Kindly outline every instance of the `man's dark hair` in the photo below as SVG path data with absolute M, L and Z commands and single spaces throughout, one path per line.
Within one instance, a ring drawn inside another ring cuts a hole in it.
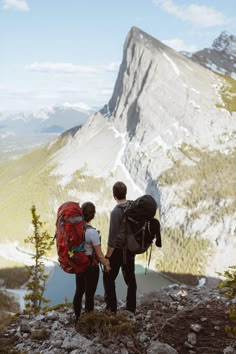
M 117 182 L 113 185 L 113 193 L 114 197 L 115 197 L 119 200 L 126 199 L 127 189 L 126 185 L 122 182 L 119 181 Z
M 84 218 L 85 221 L 87 222 L 93 219 L 95 215 L 96 209 L 95 210 L 95 205 L 91 202 L 86 202 L 82 204 L 82 207 L 81 207 Z

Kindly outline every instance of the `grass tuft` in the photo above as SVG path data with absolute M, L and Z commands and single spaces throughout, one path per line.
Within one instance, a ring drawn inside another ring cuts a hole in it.
M 109 313 L 94 311 L 94 312 L 83 314 L 79 319 L 76 326 L 76 330 L 80 333 L 84 335 L 89 335 L 93 334 L 94 336 L 98 336 L 102 339 L 114 338 L 119 335 L 131 335 L 134 333 L 134 329 L 133 325 L 129 319 L 123 315 L 119 314 L 114 315 Z
M 223 86 L 220 91 L 222 100 L 223 100 L 223 104 L 216 104 L 216 107 L 219 108 L 223 108 L 227 109 L 230 113 L 235 112 L 236 112 L 236 80 L 235 80 L 230 77 L 223 75 L 219 75 L 224 79 L 224 83 Z
M 44 329 L 38 330 L 36 331 L 31 334 L 31 336 L 32 340 L 39 341 L 43 341 L 49 338 L 50 336 L 50 334 L 46 328 L 42 328 Z

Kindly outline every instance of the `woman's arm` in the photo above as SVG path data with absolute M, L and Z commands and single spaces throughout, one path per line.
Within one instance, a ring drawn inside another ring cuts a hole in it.
M 105 257 L 102 251 L 101 246 L 102 245 L 96 245 L 98 246 L 93 246 L 94 250 L 99 261 L 101 263 L 105 266 L 106 270 L 107 271 L 111 269 L 110 266 L 109 259 L 105 258 Z

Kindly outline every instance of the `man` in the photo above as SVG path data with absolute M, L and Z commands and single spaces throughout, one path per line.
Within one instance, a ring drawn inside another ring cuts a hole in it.
M 109 273 L 104 272 L 103 279 L 104 283 L 105 295 L 106 309 L 116 313 L 117 309 L 117 302 L 115 282 L 120 269 L 121 268 L 124 279 L 127 286 L 126 309 L 127 310 L 135 314 L 136 306 L 136 292 L 137 288 L 135 274 L 135 255 L 128 251 L 127 249 L 124 255 L 124 249 L 117 246 L 117 239 L 121 226 L 123 218 L 124 210 L 128 203 L 126 199 L 127 189 L 126 185 L 122 182 L 118 181 L 113 186 L 113 196 L 117 203 L 117 204 L 111 212 L 110 221 L 107 252 L 105 257 L 109 259 L 111 269 Z

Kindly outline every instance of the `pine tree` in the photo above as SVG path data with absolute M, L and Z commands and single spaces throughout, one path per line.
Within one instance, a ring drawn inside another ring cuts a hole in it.
M 35 249 L 35 253 L 32 257 L 34 260 L 34 264 L 27 267 L 29 274 L 29 280 L 26 285 L 28 292 L 24 297 L 25 303 L 26 311 L 34 314 L 39 313 L 42 308 L 43 303 L 47 303 L 51 301 L 43 297 L 46 287 L 46 281 L 49 275 L 46 273 L 45 266 L 43 262 L 43 258 L 48 254 L 52 247 L 53 243 L 53 239 L 45 228 L 45 223 L 40 221 L 40 216 L 36 212 L 36 208 L 34 204 L 31 208 L 33 230 L 33 234 L 27 237 L 25 240 L 26 243 L 31 243 Z

